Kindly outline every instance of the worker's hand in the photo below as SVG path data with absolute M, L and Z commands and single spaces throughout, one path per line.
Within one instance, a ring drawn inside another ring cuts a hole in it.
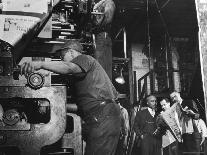
M 24 74 L 26 76 L 31 73 L 40 69 L 41 69 L 42 64 L 40 63 L 42 62 L 26 62 L 21 65 L 20 66 L 20 71 L 21 75 Z
M 186 110 L 186 113 L 190 115 L 196 115 L 194 114 L 196 113 L 191 110 Z
M 186 106 L 183 110 L 187 115 L 189 115 L 193 116 L 197 113 L 194 112 Z
M 195 115 L 195 111 L 194 113 L 191 109 L 186 109 L 185 112 L 187 115 L 194 116 Z

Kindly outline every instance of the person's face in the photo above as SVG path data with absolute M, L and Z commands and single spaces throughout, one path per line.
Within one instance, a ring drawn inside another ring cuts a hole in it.
M 149 96 L 147 100 L 147 104 L 149 108 L 154 109 L 155 109 L 157 104 L 156 97 L 154 96 Z
M 174 104 L 175 103 L 176 103 L 180 101 L 180 94 L 176 92 L 172 92 L 174 93 L 170 94 L 170 98 Z
M 162 109 L 165 111 L 170 108 L 170 102 L 166 102 L 166 100 L 162 100 L 160 103 Z
M 67 48 L 69 49 L 63 49 L 65 50 L 61 51 L 61 60 L 66 61 L 72 61 L 70 60 L 74 59 L 75 55 L 75 51 L 73 49 Z

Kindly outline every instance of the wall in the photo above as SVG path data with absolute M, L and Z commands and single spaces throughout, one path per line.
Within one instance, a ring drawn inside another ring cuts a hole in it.
M 144 45 L 143 44 L 133 43 L 132 44 L 131 48 L 132 50 L 132 70 L 135 71 L 136 71 L 136 77 L 137 81 L 147 73 L 149 72 L 149 62 L 147 57 L 142 51 L 144 47 Z M 149 89 L 149 84 L 148 87 Z M 138 91 L 137 93 L 139 93 Z M 137 95 L 138 97 L 138 94 Z

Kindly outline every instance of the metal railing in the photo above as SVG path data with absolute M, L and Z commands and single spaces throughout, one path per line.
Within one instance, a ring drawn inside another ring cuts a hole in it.
M 155 72 L 152 70 L 151 70 L 139 79 L 137 85 L 138 83 L 138 103 L 140 103 L 140 102 L 144 97 L 150 93 L 154 93 L 155 91 Z

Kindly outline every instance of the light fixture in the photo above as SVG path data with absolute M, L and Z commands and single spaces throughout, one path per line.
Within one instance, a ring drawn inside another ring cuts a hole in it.
M 116 82 L 120 84 L 124 84 L 125 82 L 124 78 L 122 74 L 123 68 L 121 68 L 120 72 L 120 76 L 116 77 L 115 80 Z

